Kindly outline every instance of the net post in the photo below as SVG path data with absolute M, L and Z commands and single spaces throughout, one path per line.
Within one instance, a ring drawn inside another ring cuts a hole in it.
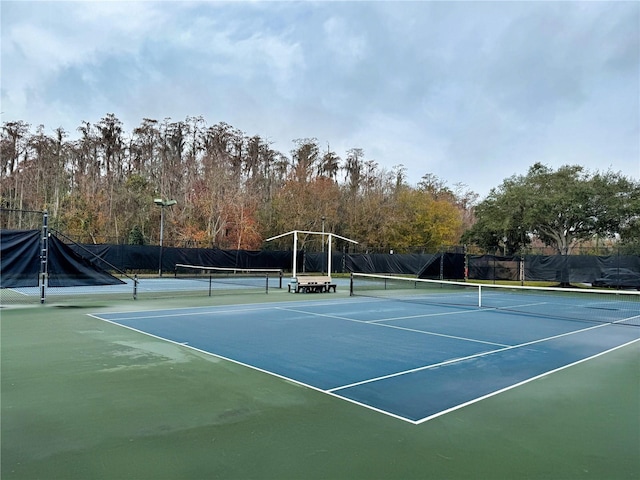
M 134 275 L 133 295 L 133 299 L 136 300 L 137 300 L 137 287 L 138 279 L 137 275 L 138 274 Z
M 209 278 L 209 287 L 208 296 L 211 297 L 212 295 L 212 276 L 210 273 Z
M 354 296 L 354 280 L 353 271 L 350 275 L 350 286 L 349 288 L 350 296 Z
M 283 272 L 281 269 L 279 272 L 279 286 L 278 288 L 282 289 L 282 282 L 283 276 Z
M 478 285 L 478 307 L 482 308 L 482 285 Z
M 268 272 L 266 273 L 265 274 L 266 284 L 266 288 L 265 293 L 268 294 L 269 292 L 269 276 Z
M 46 281 L 46 275 L 44 272 L 41 276 L 40 297 L 40 303 L 43 304 L 45 303 L 46 295 L 46 289 L 45 285 Z

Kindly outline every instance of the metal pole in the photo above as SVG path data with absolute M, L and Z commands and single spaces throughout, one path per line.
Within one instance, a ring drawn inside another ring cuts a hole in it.
M 293 256 L 293 266 L 292 277 L 296 279 L 297 265 L 297 239 L 298 239 L 297 235 L 297 231 L 295 231 L 294 234 Z
M 332 236 L 333 235 L 329 234 L 328 245 L 328 266 L 327 273 L 330 278 L 331 276 L 332 266 L 331 262 L 332 248 Z
M 325 240 L 324 241 L 325 235 L 324 237 L 325 229 L 325 216 L 322 216 L 321 221 L 322 219 L 322 233 L 321 237 L 322 249 L 322 273 L 324 274 L 325 261 L 324 256 L 324 252 L 325 250 L 324 246 Z M 329 274 L 330 276 L 330 272 L 329 270 Z
M 164 205 L 161 205 L 161 215 L 160 236 L 160 243 L 159 264 L 159 277 L 162 277 L 162 269 L 163 247 L 163 240 L 164 218 Z

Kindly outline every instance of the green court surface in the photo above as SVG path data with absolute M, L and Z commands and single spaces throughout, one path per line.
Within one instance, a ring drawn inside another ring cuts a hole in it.
M 489 479 L 640 479 L 640 346 L 637 342 L 417 425 L 413 425 L 268 374 L 92 318 L 89 313 L 158 309 L 210 304 L 322 299 L 327 295 L 307 296 L 279 292 L 267 295 L 167 299 L 69 302 L 24 307 L 6 306 L 0 309 L 1 361 L 1 479 Z

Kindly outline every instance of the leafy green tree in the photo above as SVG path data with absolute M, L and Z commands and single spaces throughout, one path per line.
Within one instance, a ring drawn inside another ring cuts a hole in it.
M 488 197 L 478 205 L 475 211 L 477 222 L 463 237 L 463 241 L 476 243 L 486 248 L 502 247 L 511 254 L 525 246 L 534 237 L 555 248 L 559 254 L 566 255 L 579 243 L 597 236 L 610 237 L 620 233 L 639 216 L 638 199 L 640 192 L 640 185 L 618 173 L 609 172 L 591 174 L 581 166 L 563 166 L 555 170 L 536 162 L 525 176 L 514 176 L 506 179 L 500 187 L 492 189 Z
M 500 191 L 492 190 L 487 198 L 476 206 L 474 211 L 476 220 L 472 227 L 463 233 L 461 240 L 463 244 L 475 244 L 487 250 L 496 250 L 508 254 L 514 254 L 526 247 L 531 241 L 528 227 L 525 223 L 524 214 L 525 210 L 523 192 L 511 179 L 506 179 L 503 184 Z
M 144 236 L 142 232 L 142 231 L 138 225 L 135 225 L 131 230 L 129 233 L 128 244 L 131 245 L 145 245 Z

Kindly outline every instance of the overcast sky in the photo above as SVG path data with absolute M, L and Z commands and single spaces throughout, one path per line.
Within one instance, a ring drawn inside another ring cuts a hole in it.
M 580 164 L 592 171 L 612 170 L 640 179 L 640 2 L 633 2 L 219 2 L 109 2 L 1 1 L 1 108 L 3 121 L 24 120 L 34 127 L 42 123 L 48 133 L 61 126 L 74 135 L 82 121 L 96 123 L 108 113 L 116 114 L 128 135 L 144 118 L 182 120 L 189 116 L 203 116 L 209 126 L 223 121 L 248 134 L 269 139 L 275 149 L 289 156 L 295 139 L 313 137 L 343 158 L 349 148 L 362 148 L 367 159 L 387 169 L 403 164 L 410 184 L 416 184 L 424 174 L 435 174 L 450 186 L 461 183 L 483 196 L 509 176 L 523 174 L 537 161 L 555 168 L 567 164 Z

